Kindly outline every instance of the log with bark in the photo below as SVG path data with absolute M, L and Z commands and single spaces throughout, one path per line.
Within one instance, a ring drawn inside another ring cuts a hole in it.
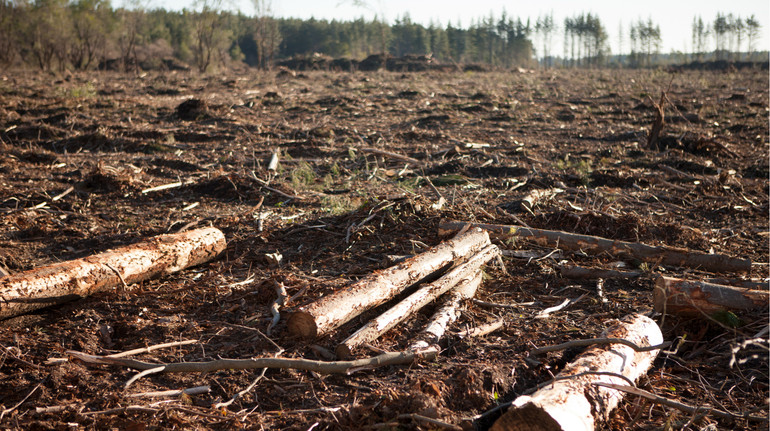
M 408 350 L 415 351 L 419 351 L 431 348 L 436 348 L 447 327 L 459 318 L 459 312 L 458 308 L 463 301 L 474 297 L 476 292 L 482 281 L 482 274 L 480 271 L 470 280 L 463 280 L 449 291 L 446 300 L 439 310 L 435 312 L 424 329 L 418 334 L 413 342 L 409 346 Z
M 559 231 L 536 229 L 522 226 L 474 223 L 470 225 L 484 229 L 496 236 L 505 238 L 514 237 L 529 238 L 542 245 L 567 250 L 598 254 L 604 252 L 616 255 L 626 255 L 644 261 L 657 263 L 666 265 L 696 268 L 716 272 L 747 272 L 751 270 L 751 261 L 719 254 L 708 254 L 690 250 L 666 246 L 651 246 L 640 243 L 635 243 L 587 235 L 576 234 Z M 439 227 L 439 233 L 443 235 L 459 230 L 469 223 L 463 222 L 442 222 Z
M 654 309 L 658 312 L 686 316 L 709 315 L 729 311 L 763 310 L 767 313 L 770 297 L 770 292 L 761 290 L 755 290 L 729 286 L 700 281 L 691 281 L 674 278 L 659 276 L 656 280 L 654 292 Z
M 347 322 L 365 311 L 389 300 L 407 288 L 446 268 L 457 259 L 473 254 L 490 244 L 489 236 L 485 231 L 478 229 L 470 229 L 449 240 L 441 243 L 425 252 L 410 258 L 392 267 L 375 272 L 353 283 L 346 288 L 324 297 L 309 305 L 301 308 L 290 316 L 287 326 L 290 333 L 305 338 L 310 338 L 323 335 Z
M 635 381 L 650 368 L 660 349 L 637 351 L 631 346 L 623 344 L 611 344 L 590 348 L 562 370 L 553 381 L 531 395 L 521 396 L 514 401 L 511 407 L 492 427 L 493 431 L 539 430 L 592 431 L 599 421 L 606 420 L 609 414 L 619 403 L 624 396 L 624 392 L 600 386 L 596 383 L 625 384 Z M 640 347 L 656 346 L 662 343 L 663 338 L 659 327 L 654 321 L 642 315 L 631 315 L 606 330 L 603 336 L 607 338 L 622 338 Z
M 53 305 L 88 296 L 97 292 L 106 291 L 155 277 L 176 272 L 188 267 L 204 263 L 219 255 L 225 248 L 226 242 L 221 230 L 211 227 L 174 234 L 162 235 L 143 242 L 122 247 L 84 258 L 48 265 L 19 273 L 0 279 L 0 319 L 4 319 Z
M 491 244 L 486 247 L 449 271 L 437 280 L 421 287 L 403 300 L 376 318 L 370 321 L 337 346 L 336 353 L 339 358 L 349 358 L 354 348 L 363 344 L 374 340 L 418 310 L 445 293 L 461 282 L 469 282 L 473 280 L 483 265 L 498 254 L 497 247 Z
M 626 278 L 636 278 L 642 275 L 642 271 L 628 271 L 612 270 L 596 268 L 590 268 L 578 266 L 559 266 L 560 273 L 562 277 L 573 279 L 603 279 Z

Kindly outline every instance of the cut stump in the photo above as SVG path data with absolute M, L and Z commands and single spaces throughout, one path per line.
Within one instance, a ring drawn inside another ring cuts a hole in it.
M 111 290 L 125 283 L 130 284 L 179 271 L 185 268 L 207 262 L 217 256 L 225 249 L 226 243 L 223 233 L 215 228 L 209 227 L 176 234 L 162 235 L 143 242 L 122 247 L 84 258 L 45 266 L 19 273 L 0 279 L 0 320 L 87 296 L 99 292 Z

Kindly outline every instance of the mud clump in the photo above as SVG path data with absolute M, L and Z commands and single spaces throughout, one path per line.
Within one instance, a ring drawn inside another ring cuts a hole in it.
M 176 114 L 179 119 L 187 121 L 198 121 L 210 117 L 209 107 L 206 101 L 199 99 L 188 99 L 176 107 Z

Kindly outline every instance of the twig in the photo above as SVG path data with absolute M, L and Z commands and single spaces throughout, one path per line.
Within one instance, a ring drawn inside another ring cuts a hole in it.
M 270 309 L 273 317 L 266 331 L 267 336 L 270 336 L 273 328 L 277 325 L 280 319 L 280 307 L 284 306 L 287 298 L 287 294 L 284 284 L 279 282 L 275 282 L 275 290 L 278 297 L 271 305 Z
M 435 419 L 413 413 L 407 414 L 400 414 L 396 417 L 399 419 L 411 419 L 415 421 L 423 422 L 442 428 L 455 431 L 461 431 L 464 429 L 462 427 Z
M 173 347 L 192 344 L 199 342 L 196 340 L 183 340 L 181 341 L 159 344 L 142 348 L 139 348 L 118 353 L 107 355 L 104 357 L 111 358 L 121 358 L 138 354 L 145 353 L 149 353 L 156 350 L 169 347 Z
M 7 414 L 12 412 L 24 403 L 42 384 L 42 382 L 40 382 L 18 403 L 10 408 L 4 409 L 0 413 L 0 420 Z
M 375 154 L 380 155 L 414 164 L 419 166 L 422 165 L 422 162 L 416 159 L 396 153 L 367 147 L 368 148 L 362 148 L 360 149 L 362 152 Z
M 206 393 L 210 392 L 210 386 L 199 386 L 197 387 L 189 388 L 181 390 L 171 390 L 163 391 L 147 392 L 131 394 L 125 395 L 128 397 L 176 397 L 184 394 L 187 395 L 194 395 L 199 394 Z
M 218 403 L 212 406 L 215 410 L 223 407 L 227 407 L 245 394 L 251 391 L 264 376 L 268 368 L 263 368 L 263 369 L 260 375 L 245 389 L 236 393 L 231 399 L 225 402 Z
M 57 201 L 61 199 L 66 196 L 73 191 L 74 191 L 74 186 L 71 186 L 61 193 L 53 197 L 51 200 L 53 202 Z
M 622 338 L 593 338 L 591 339 L 575 340 L 552 346 L 548 346 L 535 349 L 530 352 L 531 355 L 540 355 L 545 353 L 559 351 L 576 347 L 583 347 L 595 345 L 622 344 L 630 347 L 637 352 L 644 352 L 656 350 L 671 346 L 671 342 L 665 342 L 658 345 L 648 346 L 639 346 L 632 342 Z
M 562 310 L 572 304 L 576 303 L 582 299 L 585 295 L 585 294 L 573 300 L 565 299 L 562 303 L 558 305 L 553 307 L 547 308 L 538 313 L 535 317 L 536 318 L 540 319 L 549 317 L 551 313 Z
M 123 287 L 125 293 L 129 290 L 129 287 L 125 280 L 123 276 L 115 267 L 110 264 L 106 262 L 103 264 L 109 269 L 115 273 L 119 279 Z
M 165 370 L 165 366 L 156 366 L 156 367 L 144 370 L 138 373 L 128 380 L 124 385 L 124 389 L 126 389 L 133 383 L 143 377 L 152 374 L 160 373 Z
M 181 181 L 168 184 L 152 187 L 145 189 L 141 191 L 142 194 L 146 194 L 151 192 L 160 191 L 168 189 L 181 187 L 184 184 Z
M 346 361 L 320 361 L 297 358 L 263 358 L 241 359 L 222 359 L 205 362 L 183 362 L 164 364 L 151 363 L 135 360 L 85 354 L 77 351 L 67 351 L 66 354 L 85 362 L 94 364 L 115 365 L 140 370 L 148 370 L 162 368 L 164 373 L 177 373 L 208 372 L 224 370 L 242 370 L 264 368 L 293 369 L 312 371 L 324 374 L 344 374 L 355 368 L 366 367 L 380 367 L 394 365 L 409 364 L 419 359 L 431 360 L 435 358 L 435 352 L 420 353 L 407 351 L 401 352 L 391 352 L 370 358 Z
M 260 184 L 265 189 L 285 197 L 290 199 L 299 200 L 304 200 L 305 198 L 299 196 L 288 194 L 279 190 L 269 186 L 267 182 L 257 177 L 254 171 L 251 171 L 251 175 L 253 180 Z
M 662 397 L 656 395 L 644 390 L 631 386 L 622 385 L 600 382 L 596 382 L 594 385 L 613 389 L 640 396 L 656 403 L 670 407 L 692 414 L 704 413 L 713 415 L 721 418 L 730 420 L 743 419 L 756 422 L 768 422 L 768 417 L 756 416 L 749 414 L 736 414 L 710 407 L 701 407 L 693 406 L 675 401 Z
M 587 371 L 585 372 L 563 376 L 557 376 L 550 380 L 542 383 L 533 388 L 524 391 L 523 394 L 527 395 L 533 393 L 558 381 L 574 379 L 580 377 L 591 375 L 607 376 L 619 378 L 619 379 L 623 380 L 633 387 L 635 387 L 634 382 L 623 374 L 605 371 Z
M 464 337 L 479 337 L 487 335 L 503 327 L 505 320 L 500 318 L 499 320 L 486 324 L 471 328 L 458 334 L 459 336 Z
M 160 409 L 147 407 L 145 406 L 134 405 L 130 406 L 122 407 L 98 411 L 86 412 L 81 413 L 86 416 L 106 414 L 121 413 L 128 411 L 137 411 L 155 413 L 161 410 Z
M 477 299 L 473 299 L 472 302 L 483 307 L 492 308 L 515 309 L 521 308 L 525 306 L 529 306 L 534 305 L 534 302 L 507 304 L 494 303 L 481 300 Z

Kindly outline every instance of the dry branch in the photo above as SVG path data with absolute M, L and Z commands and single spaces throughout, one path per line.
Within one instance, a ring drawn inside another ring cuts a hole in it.
M 514 401 L 511 408 L 492 426 L 492 431 L 509 430 L 529 430 L 536 429 L 582 431 L 594 430 L 597 422 L 606 419 L 611 411 L 618 405 L 624 394 L 620 391 L 597 387 L 596 383 L 625 384 L 628 380 L 635 381 L 649 369 L 659 351 L 637 352 L 631 347 L 623 344 L 612 344 L 608 346 L 590 348 L 579 356 L 575 361 L 567 365 L 552 383 L 530 395 L 521 396 Z M 660 329 L 654 321 L 642 315 L 630 315 L 604 332 L 603 337 L 624 339 L 638 346 L 660 345 L 663 340 Z
M 721 312 L 729 311 L 763 309 L 767 311 L 770 298 L 770 291 L 753 290 L 699 281 L 691 281 L 660 276 L 656 280 L 654 292 L 654 307 L 656 312 L 675 314 L 687 316 L 695 316 L 703 314 L 710 315 Z
M 365 343 L 371 342 L 415 312 L 462 282 L 468 283 L 475 278 L 482 265 L 497 255 L 497 247 L 490 244 L 461 264 L 452 269 L 436 281 L 423 286 L 393 307 L 369 322 L 337 346 L 336 353 L 339 358 L 346 358 L 350 357 L 354 348 Z
M 62 262 L 19 273 L 0 279 L 0 320 L 45 307 L 88 296 L 96 292 L 107 291 L 122 285 L 123 281 L 130 284 L 179 271 L 185 268 L 207 262 L 221 253 L 226 245 L 224 235 L 218 229 L 210 227 L 169 235 L 162 235 L 143 242 L 119 248 L 77 260 Z
M 473 297 L 482 280 L 482 273 L 478 272 L 472 280 L 463 280 L 450 290 L 448 297 L 442 307 L 433 314 L 425 328 L 418 334 L 416 338 L 410 345 L 408 350 L 422 350 L 438 344 L 440 339 L 446 331 L 446 328 L 459 317 L 459 313 L 458 308 L 463 300 L 469 299 Z
M 472 229 L 438 245 L 421 254 L 412 257 L 392 267 L 373 273 L 342 290 L 321 298 L 312 304 L 293 313 L 287 323 L 289 332 L 306 338 L 316 337 L 327 333 L 367 310 L 387 301 L 408 287 L 439 271 L 457 259 L 475 253 L 490 244 L 488 233 L 478 229 Z
M 665 265 L 691 267 L 716 272 L 748 272 L 751 268 L 751 261 L 719 254 L 706 254 L 695 251 L 665 246 L 651 246 L 640 243 L 634 243 L 593 236 L 576 234 L 558 231 L 535 229 L 522 226 L 472 223 L 472 226 L 481 228 L 501 237 L 517 237 L 530 238 L 543 246 L 556 247 L 567 250 L 598 254 L 604 252 L 616 255 L 627 255 L 643 261 L 660 263 Z M 442 222 L 439 228 L 439 233 L 443 235 L 460 229 L 469 223 L 463 222 Z
M 407 351 L 403 352 L 389 352 L 374 357 L 347 361 L 321 361 L 298 358 L 280 358 L 222 359 L 205 362 L 185 362 L 164 364 L 160 363 L 151 363 L 131 359 L 117 358 L 111 358 L 106 356 L 90 355 L 75 351 L 66 351 L 68 355 L 87 363 L 105 365 L 114 365 L 139 370 L 154 370 L 162 367 L 162 373 L 185 373 L 210 372 L 226 370 L 244 370 L 265 368 L 282 369 L 292 369 L 313 371 L 324 374 L 349 374 L 358 370 L 394 365 L 409 364 L 419 359 L 431 360 L 435 358 L 438 353 L 434 351 L 420 352 Z
M 367 148 L 361 148 L 360 150 L 367 153 L 370 153 L 379 155 L 394 159 L 399 160 L 419 166 L 423 164 L 422 162 L 416 159 L 396 153 L 379 149 L 366 147 Z
M 647 391 L 631 386 L 606 383 L 596 383 L 596 385 L 618 390 L 645 398 L 655 403 L 678 409 L 687 413 L 694 414 L 708 414 L 730 420 L 744 419 L 749 421 L 760 422 L 768 422 L 769 418 L 762 416 L 757 416 L 747 413 L 736 414 L 721 410 L 709 407 L 693 406 L 658 396 Z

